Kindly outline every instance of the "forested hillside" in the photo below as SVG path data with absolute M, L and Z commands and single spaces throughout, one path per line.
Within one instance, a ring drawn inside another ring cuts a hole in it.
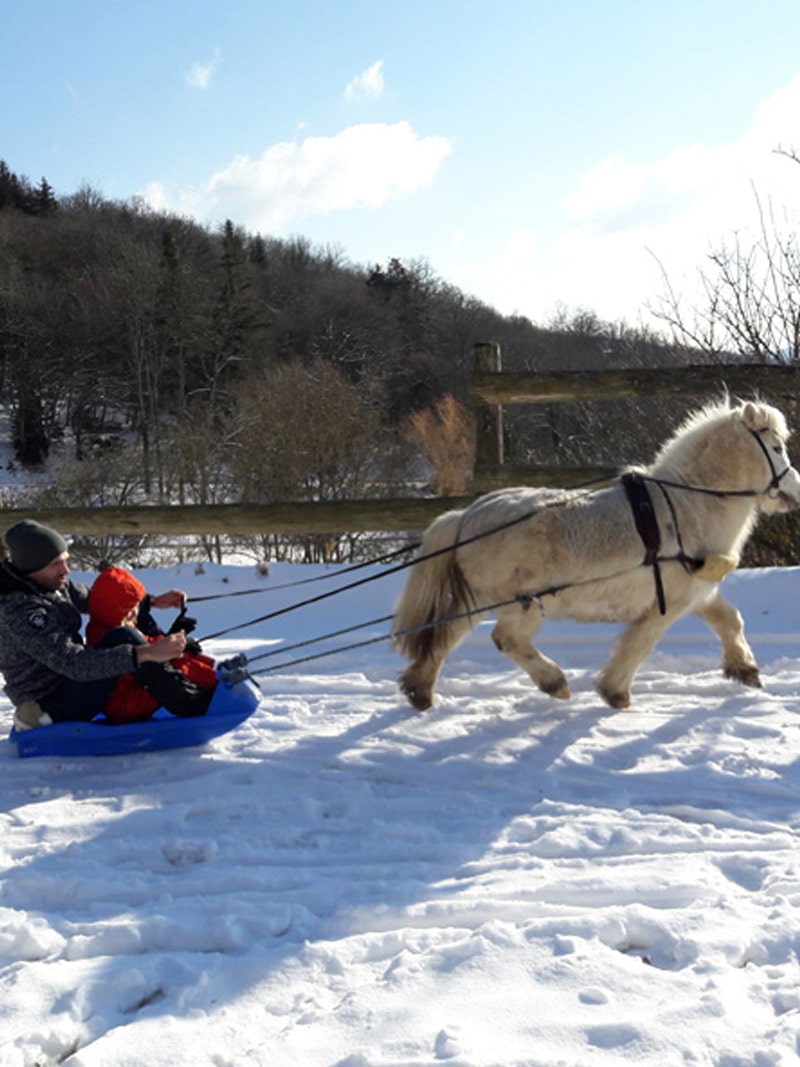
M 87 187 L 58 200 L 44 177 L 36 186 L 0 162 L 0 401 L 8 414 L 17 464 L 44 473 L 35 492 L 52 504 L 198 503 L 355 498 L 422 491 L 464 491 L 457 457 L 469 452 L 468 381 L 476 342 L 499 341 L 505 368 L 526 370 L 678 364 L 687 353 L 640 329 L 603 323 L 582 309 L 541 327 L 522 317 L 503 315 L 436 276 L 425 261 L 354 265 L 340 248 L 314 248 L 301 237 L 281 239 L 245 232 L 232 221 L 215 231 L 184 218 L 149 211 L 141 202 L 114 203 Z M 652 454 L 654 435 L 669 429 L 670 414 L 627 403 L 514 412 L 506 421 L 510 459 L 536 463 L 641 462 Z M 275 539 L 264 538 L 258 553 L 276 552 Z

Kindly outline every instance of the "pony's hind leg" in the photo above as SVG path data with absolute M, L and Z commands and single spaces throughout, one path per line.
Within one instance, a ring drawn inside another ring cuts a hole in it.
M 699 607 L 694 609 L 694 614 L 705 622 L 719 637 L 722 648 L 722 666 L 725 676 L 746 685 L 756 687 L 761 686 L 759 669 L 752 651 L 745 637 L 743 620 L 739 612 L 717 592 Z
M 424 648 L 401 674 L 399 680 L 400 688 L 414 708 L 423 712 L 432 706 L 434 691 L 441 667 L 448 654 L 474 625 L 470 619 L 458 619 L 436 628 L 436 639 L 426 643 Z
M 492 632 L 492 638 L 497 648 L 521 668 L 527 672 L 535 684 L 546 694 L 561 699 L 569 698 L 570 692 L 566 676 L 557 664 L 532 646 L 531 639 L 541 625 L 542 613 L 536 602 L 524 607 L 515 606 L 499 609 L 497 622 Z

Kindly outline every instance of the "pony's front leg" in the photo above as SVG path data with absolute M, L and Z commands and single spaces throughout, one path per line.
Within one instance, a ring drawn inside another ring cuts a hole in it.
M 746 685 L 756 687 L 761 686 L 759 669 L 752 651 L 745 637 L 743 619 L 739 612 L 719 594 L 718 590 L 699 607 L 695 608 L 693 613 L 704 621 L 719 637 L 722 648 L 722 666 L 725 676 Z
M 566 677 L 559 666 L 532 646 L 531 639 L 541 625 L 543 615 L 535 602 L 523 608 L 517 606 L 499 609 L 498 620 L 492 632 L 492 639 L 498 649 L 529 674 L 534 683 L 546 694 L 561 699 L 569 699 L 570 693 Z
M 662 616 L 655 605 L 645 616 L 628 626 L 618 639 L 611 656 L 598 681 L 597 690 L 605 702 L 614 708 L 627 708 L 630 704 L 630 691 L 634 675 L 642 662 L 653 649 L 664 632 L 680 614 L 668 613 Z

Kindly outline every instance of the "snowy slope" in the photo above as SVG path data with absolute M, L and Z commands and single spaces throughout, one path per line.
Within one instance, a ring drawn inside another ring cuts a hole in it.
M 203 748 L 105 759 L 17 760 L 11 745 L 0 743 L 0 1067 L 64 1063 L 71 1067 L 371 1067 L 442 1064 L 541 1067 L 632 1064 L 772 1067 L 800 1060 L 800 639 L 796 630 L 800 569 L 734 573 L 723 587 L 744 615 L 763 672 L 764 690 L 747 690 L 720 677 L 716 641 L 690 620 L 673 629 L 638 674 L 631 710 L 612 712 L 594 695 L 593 680 L 613 638 L 613 628 L 561 624 L 542 628 L 541 646 L 567 670 L 574 696 L 568 704 L 545 698 L 493 649 L 485 622 L 447 662 L 433 711 L 415 714 L 395 690 L 400 661 L 386 641 L 260 675 L 263 705 L 243 727 Z M 178 585 L 195 597 L 263 586 L 263 593 L 194 603 L 201 637 L 321 592 L 319 585 L 274 588 L 322 571 L 275 565 L 266 579 L 249 568 L 209 568 L 200 576 L 188 567 L 139 574 L 153 593 Z M 396 575 L 209 641 L 205 649 L 218 657 L 242 647 L 257 657 L 273 648 L 389 613 L 401 579 Z M 380 625 L 333 644 L 381 635 Z M 280 655 L 255 665 L 280 668 Z

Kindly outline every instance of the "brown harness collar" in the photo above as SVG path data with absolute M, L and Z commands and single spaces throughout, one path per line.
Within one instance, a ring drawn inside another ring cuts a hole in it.
M 644 566 L 652 566 L 660 615 L 666 615 L 666 603 L 660 567 L 660 563 L 665 559 L 680 563 L 689 574 L 695 573 L 703 567 L 704 559 L 691 556 L 685 552 L 674 507 L 664 485 L 660 481 L 656 482 L 668 506 L 672 518 L 678 549 L 676 556 L 663 557 L 659 555 L 661 544 L 660 532 L 652 500 L 647 485 L 648 478 L 636 472 L 630 471 L 622 475 L 620 480 L 631 508 L 637 530 L 645 548 Z
M 659 553 L 661 545 L 660 533 L 653 503 L 646 483 L 642 476 L 634 472 L 626 472 L 620 479 L 632 511 L 637 530 L 645 548 L 644 566 L 652 566 L 660 614 L 664 615 L 666 611 L 665 597 L 659 562 Z

